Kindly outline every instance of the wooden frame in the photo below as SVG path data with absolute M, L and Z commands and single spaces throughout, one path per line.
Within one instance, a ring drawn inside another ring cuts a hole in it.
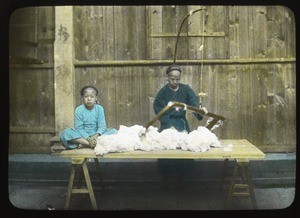
M 130 158 L 134 159 L 143 158 L 160 159 L 158 158 L 181 159 L 195 159 L 224 160 L 221 182 L 223 181 L 228 160 L 232 159 L 236 161 L 236 165 L 233 174 L 233 178 L 225 205 L 228 209 L 231 205 L 231 198 L 234 196 L 240 197 L 241 196 L 247 196 L 251 198 L 252 205 L 255 210 L 257 207 L 251 179 L 251 175 L 249 169 L 249 164 L 250 160 L 259 160 L 265 158 L 265 154 L 255 146 L 243 138 L 240 140 L 220 140 L 222 146 L 219 148 L 212 148 L 205 152 L 195 152 L 179 150 L 159 150 L 147 152 L 145 151 L 138 151 L 119 153 L 109 153 L 102 156 L 96 155 L 93 149 L 86 148 L 67 150 L 53 151 L 52 155 L 59 156 L 65 158 L 70 158 L 72 161 L 72 165 L 71 174 L 68 187 L 65 209 L 69 209 L 70 200 L 72 194 L 89 194 L 91 203 L 94 210 L 97 210 L 97 206 L 90 178 L 88 169 L 86 165 L 86 160 L 92 157 L 99 168 L 98 158 Z M 78 164 L 82 169 L 86 180 L 87 188 L 77 189 L 73 189 L 74 177 Z M 235 190 L 241 187 L 246 188 L 246 191 L 241 194 L 236 194 Z M 243 183 L 237 183 L 238 170 L 239 172 L 240 170 Z M 101 177 L 99 181 L 102 181 Z

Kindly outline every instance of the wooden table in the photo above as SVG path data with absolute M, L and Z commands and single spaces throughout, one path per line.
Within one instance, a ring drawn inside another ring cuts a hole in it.
M 87 159 L 94 159 L 97 169 L 100 170 L 98 158 L 112 158 L 116 159 L 118 158 L 161 159 L 199 159 L 220 160 L 224 160 L 222 175 L 221 179 L 224 179 L 224 173 L 229 159 L 233 159 L 236 162 L 228 196 L 225 204 L 226 208 L 231 206 L 231 196 L 247 196 L 251 198 L 253 208 L 256 209 L 257 207 L 252 185 L 251 177 L 249 169 L 249 160 L 260 160 L 265 158 L 265 154 L 255 146 L 245 139 L 241 140 L 220 140 L 222 147 L 220 148 L 212 148 L 205 152 L 195 152 L 179 150 L 160 150 L 147 152 L 145 151 L 138 151 L 119 153 L 109 153 L 102 156 L 96 155 L 93 149 L 85 148 L 69 150 L 54 151 L 51 155 L 56 155 L 65 158 L 70 158 L 72 161 L 72 166 L 65 205 L 65 209 L 68 209 L 70 203 L 71 195 L 76 193 L 79 194 L 89 193 L 90 198 L 93 209 L 97 210 L 97 205 L 86 162 Z M 78 167 L 78 165 L 83 172 L 87 187 L 88 188 L 73 188 L 75 172 Z M 238 184 L 237 181 L 238 173 L 240 173 L 243 183 Z

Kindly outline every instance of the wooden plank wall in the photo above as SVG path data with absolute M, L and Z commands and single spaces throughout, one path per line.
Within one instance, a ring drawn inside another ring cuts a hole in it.
M 182 28 L 179 39 L 176 59 L 183 67 L 182 82 L 190 85 L 197 92 L 204 92 L 203 104 L 212 112 L 225 116 L 227 120 L 222 127 L 214 131 L 218 137 L 224 139 L 236 139 L 245 138 L 267 152 L 287 152 L 296 150 L 296 112 L 295 25 L 293 13 L 287 8 L 280 6 L 205 6 L 205 9 L 188 18 Z M 158 90 L 166 83 L 165 68 L 173 61 L 176 37 L 183 19 L 191 11 L 204 6 L 155 6 L 73 6 L 74 16 L 75 81 L 77 99 L 74 108 L 80 103 L 79 89 L 88 84 L 96 85 L 100 92 L 100 103 L 105 107 L 108 126 L 117 128 L 121 125 L 146 125 L 154 116 L 152 104 Z M 53 85 L 52 68 L 47 71 L 51 75 L 46 76 L 45 70 L 37 69 L 31 73 L 40 75 L 38 80 L 34 80 L 25 69 L 10 70 L 11 105 L 19 105 L 16 99 L 21 99 L 26 95 L 19 89 L 24 89 L 22 82 L 27 80 L 39 87 L 46 81 Z M 16 109 L 11 109 L 11 129 L 24 126 L 45 127 L 53 126 L 53 111 L 43 119 L 43 109 L 38 113 L 31 106 L 26 106 L 22 112 Z M 30 133 L 18 133 L 19 139 L 9 142 L 16 152 L 23 152 L 22 146 L 32 146 L 34 151 L 43 152 L 36 147 L 48 148 L 48 144 L 43 142 L 38 145 L 34 139 L 23 141 Z M 193 130 L 199 125 L 191 114 L 187 114 Z M 47 99 L 47 108 L 53 108 L 53 91 Z M 51 32 L 49 21 L 55 19 L 48 15 L 47 30 Z M 37 117 L 23 117 L 29 111 Z M 32 91 L 32 96 L 40 96 L 37 89 Z M 39 50 L 40 54 L 50 53 L 44 48 Z M 199 124 L 205 126 L 206 119 Z M 36 122 L 41 119 L 46 122 Z M 11 133 L 12 139 L 16 133 Z M 203 43 L 203 50 L 199 49 Z M 46 101 L 34 99 L 34 101 Z
M 53 65 L 54 19 L 54 7 L 28 7 L 18 9 L 12 13 L 10 18 L 9 43 L 9 119 L 10 124 L 9 133 L 9 151 L 13 153 L 47 153 L 51 144 L 50 140 L 55 131 L 54 126 L 54 82 Z

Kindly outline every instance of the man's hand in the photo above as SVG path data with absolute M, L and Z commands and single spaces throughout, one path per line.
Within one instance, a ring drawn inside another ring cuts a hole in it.
M 199 106 L 199 109 L 205 110 L 204 111 L 206 115 L 208 112 L 207 108 Z

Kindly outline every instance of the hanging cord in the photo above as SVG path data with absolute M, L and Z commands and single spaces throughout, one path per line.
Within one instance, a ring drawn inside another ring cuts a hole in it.
M 188 17 L 193 15 L 195 13 L 199 11 L 206 10 L 208 9 L 204 8 L 206 7 L 195 10 L 191 10 L 188 15 L 184 18 L 180 26 L 180 28 L 177 35 L 175 47 L 173 60 L 174 64 L 176 62 L 177 48 L 178 41 L 181 31 L 183 25 L 185 21 Z
M 205 26 L 205 15 L 204 13 L 202 20 L 202 37 L 201 44 L 199 48 L 199 50 L 201 53 L 201 66 L 200 70 L 201 74 L 201 83 L 202 81 L 202 72 L 203 68 L 204 56 L 204 49 L 203 51 L 204 45 L 204 34 L 205 28 L 204 30 Z
M 202 77 L 203 73 L 204 55 L 204 49 L 203 51 L 204 45 L 204 37 L 205 25 L 205 21 L 206 15 L 204 12 L 202 19 L 202 35 L 201 44 L 199 48 L 199 50 L 201 53 L 201 57 L 200 74 L 200 88 L 202 89 L 203 82 L 201 81 L 203 81 Z M 198 93 L 199 97 L 199 106 L 202 107 L 202 97 L 206 95 L 207 94 L 203 92 L 199 92 L 201 93 Z

